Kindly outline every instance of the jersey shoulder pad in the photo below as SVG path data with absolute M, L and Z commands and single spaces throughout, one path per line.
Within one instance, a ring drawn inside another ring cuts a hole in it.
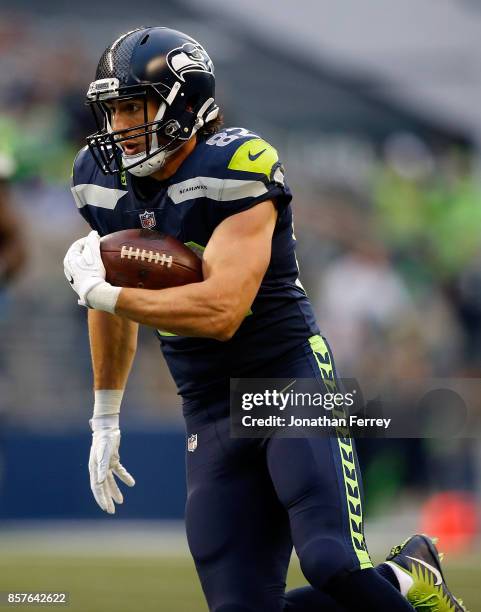
M 278 157 L 276 149 L 258 135 L 243 128 L 227 128 L 204 140 L 200 141 L 194 151 L 190 165 L 186 166 L 190 173 L 187 179 L 169 187 L 169 194 L 176 204 L 200 196 L 212 201 L 218 220 L 247 209 L 265 200 L 272 199 L 276 201 L 279 208 L 284 208 L 290 203 L 291 195 L 284 181 L 283 169 Z
M 261 180 L 265 182 L 272 180 L 273 173 L 280 164 L 277 150 L 258 135 L 243 128 L 227 128 L 210 137 L 205 141 L 205 145 L 209 150 L 207 158 L 211 175 L 221 178 L 228 178 L 242 180 Z
M 72 183 L 71 190 L 78 208 L 80 209 L 87 205 L 112 210 L 120 198 L 127 193 L 127 189 L 119 189 L 118 187 L 124 187 L 124 182 L 117 186 L 115 177 L 103 174 L 97 165 L 88 147 L 84 147 L 79 152 L 74 161 L 72 172 Z
M 77 154 L 74 160 L 72 170 L 72 184 L 76 185 L 85 183 L 94 182 L 99 169 L 96 164 L 89 149 L 85 145 Z

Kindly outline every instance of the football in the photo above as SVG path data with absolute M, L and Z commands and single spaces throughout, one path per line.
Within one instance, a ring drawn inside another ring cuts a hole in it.
M 203 280 L 202 271 L 202 261 L 200 257 L 180 241 L 168 235 L 150 229 L 130 229 L 112 233 L 103 237 L 100 243 L 102 259 L 106 270 L 106 280 L 114 286 L 151 289 L 159 289 L 179 286 Z

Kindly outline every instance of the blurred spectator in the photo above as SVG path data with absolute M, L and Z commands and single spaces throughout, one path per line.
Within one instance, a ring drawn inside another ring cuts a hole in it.
M 343 373 L 355 374 L 356 376 L 371 375 L 382 371 L 383 376 L 389 376 L 388 369 L 396 364 L 396 359 L 386 360 L 386 353 L 393 337 L 410 336 L 410 358 L 413 369 L 422 374 L 427 369 L 421 356 L 415 349 L 415 335 L 411 332 L 415 329 L 417 321 L 416 312 L 408 291 L 402 279 L 390 263 L 385 249 L 375 241 L 360 237 L 347 253 L 336 259 L 328 266 L 324 274 L 318 301 L 323 330 L 334 347 L 338 368 Z M 419 363 L 413 363 L 413 359 L 417 354 Z
M 9 284 L 17 277 L 25 263 L 26 253 L 19 221 L 12 207 L 10 200 L 8 183 L 15 170 L 15 161 L 5 143 L 0 146 L 0 330 L 7 313 L 7 303 L 8 297 L 6 292 Z M 12 395 L 13 390 L 9 384 L 5 346 L 0 346 L 0 483 L 2 478 L 2 447 L 5 413 Z
M 26 253 L 22 238 L 19 218 L 17 218 L 9 200 L 9 189 L 5 177 L 0 175 L 0 288 L 5 289 L 8 285 L 20 272 L 25 263 Z
M 9 183 L 16 170 L 16 164 L 13 156 L 8 149 L 6 141 L 0 144 L 0 320 L 4 317 L 7 297 L 6 292 L 8 286 L 19 274 L 26 261 L 26 251 L 22 235 L 20 220 L 15 212 L 10 199 L 10 190 Z

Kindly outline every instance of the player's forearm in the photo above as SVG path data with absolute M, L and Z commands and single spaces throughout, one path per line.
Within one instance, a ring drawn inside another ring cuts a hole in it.
M 88 314 L 90 343 L 94 378 L 94 386 L 95 390 L 104 389 L 121 389 L 125 387 L 137 347 L 138 324 L 127 319 L 101 311 L 89 310 Z
M 226 340 L 233 335 L 248 309 L 242 305 L 242 291 L 240 287 L 235 296 L 229 291 L 221 291 L 219 284 L 207 280 L 202 282 L 178 287 L 154 291 L 150 290 L 125 288 L 121 291 L 116 306 L 116 313 L 143 324 L 180 335 L 189 336 L 208 337 L 220 340 Z

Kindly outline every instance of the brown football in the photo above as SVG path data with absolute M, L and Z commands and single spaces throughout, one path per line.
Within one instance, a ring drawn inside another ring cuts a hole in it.
M 103 237 L 100 243 L 102 259 L 106 270 L 106 280 L 114 286 L 151 289 L 159 289 L 179 286 L 203 280 L 202 271 L 202 261 L 199 256 L 177 239 L 157 231 L 145 229 L 130 229 L 112 233 Z

